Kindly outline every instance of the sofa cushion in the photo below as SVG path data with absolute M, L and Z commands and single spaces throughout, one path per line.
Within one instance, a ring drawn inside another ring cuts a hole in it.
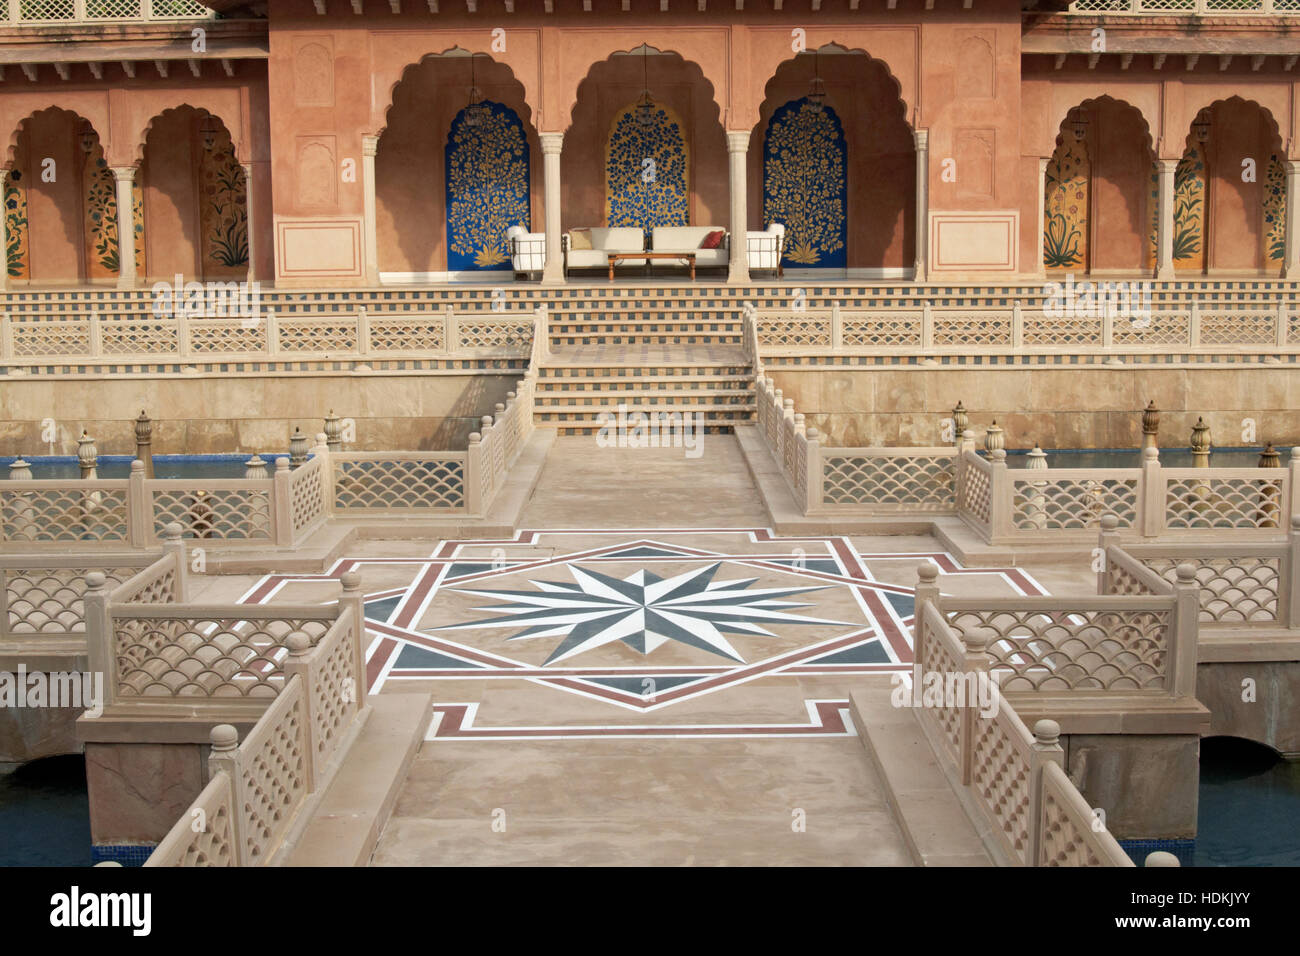
M 655 251 L 684 251 L 700 249 L 702 242 L 710 233 L 720 228 L 716 226 L 663 226 L 652 228 L 652 246 Z
M 644 233 L 640 227 L 594 227 L 590 229 L 592 249 L 618 252 L 643 251 L 645 247 Z
M 592 248 L 591 234 L 589 229 L 578 229 L 570 232 L 569 237 L 569 246 L 571 250 L 588 250 Z
M 702 241 L 699 247 L 701 249 L 718 249 L 721 245 L 723 239 L 725 235 L 725 230 L 718 229 L 708 233 Z
M 576 250 L 570 249 L 566 260 L 568 268 L 608 268 L 608 256 L 606 250 L 593 249 L 587 250 Z M 645 265 L 646 259 L 627 259 L 616 262 L 616 268 L 621 268 L 627 266 Z

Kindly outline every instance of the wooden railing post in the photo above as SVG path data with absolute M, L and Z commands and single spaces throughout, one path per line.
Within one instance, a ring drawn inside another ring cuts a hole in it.
M 340 580 L 342 591 L 339 601 L 340 616 L 346 613 L 351 615 L 351 639 L 353 643 L 355 684 L 353 691 L 358 710 L 365 706 L 367 697 L 366 652 L 367 646 L 365 622 L 364 594 L 360 572 L 353 570 L 342 573 Z
M 1157 447 L 1147 447 L 1142 449 L 1142 461 L 1139 494 L 1141 533 L 1146 538 L 1158 537 L 1165 529 L 1166 508 L 1164 484 Z
M 1028 831 L 1029 837 L 1025 861 L 1028 866 L 1036 866 L 1040 863 L 1042 851 L 1042 811 L 1044 767 L 1049 763 L 1054 763 L 1064 769 L 1064 752 L 1059 742 L 1060 728 L 1058 723 L 1049 719 L 1040 719 L 1033 726 L 1034 742 L 1031 757 L 1031 770 Z
M 1174 587 L 1174 610 L 1169 640 L 1167 688 L 1174 697 L 1194 697 L 1196 692 L 1196 670 L 1200 604 L 1200 587 L 1196 577 L 1196 567 L 1190 563 L 1180 563 L 1176 569 L 1176 581 Z
M 242 783 L 238 755 L 238 733 L 232 725 L 222 723 L 212 728 L 210 735 L 210 749 L 208 759 L 208 775 L 210 779 L 225 771 L 230 783 L 232 812 L 230 821 L 233 862 L 236 866 L 247 865 L 247 856 L 243 835 L 248 825 L 242 793 Z

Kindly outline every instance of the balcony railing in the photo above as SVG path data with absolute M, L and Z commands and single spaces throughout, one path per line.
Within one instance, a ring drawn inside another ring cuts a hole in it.
M 2 0 L 7 6 L 7 20 L 9 24 L 44 25 L 101 24 L 108 23 L 168 21 L 194 21 L 214 18 L 214 12 L 198 0 Z
M 1300 0 L 1074 0 L 1068 8 L 1071 14 L 1206 16 L 1300 16 Z

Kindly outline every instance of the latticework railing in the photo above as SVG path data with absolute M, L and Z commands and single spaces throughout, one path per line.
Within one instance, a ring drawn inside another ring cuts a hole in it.
M 129 21 L 194 21 L 210 19 L 215 16 L 214 12 L 198 0 L 5 0 L 7 19 L 10 25 L 93 25 Z
M 1069 14 L 1090 15 L 1158 15 L 1181 16 L 1300 16 L 1300 0 L 1073 0 L 1068 9 Z
M 1297 309 L 1293 302 L 1281 300 L 1274 303 L 1240 304 L 1195 301 L 1181 309 L 1124 309 L 1113 304 L 1083 311 L 1071 309 L 1022 309 L 1018 304 L 1008 309 L 943 309 L 925 305 L 912 309 L 893 307 L 871 310 L 818 309 L 797 311 L 770 309 L 756 312 L 756 339 L 764 354 L 773 356 L 896 355 L 1108 355 L 1179 352 L 1198 353 L 1255 353 L 1300 352 L 1300 335 L 1296 328 Z
M 919 720 L 954 784 L 966 795 L 968 807 L 984 821 L 996 858 L 1013 865 L 1046 866 L 1062 865 L 1133 866 L 1110 832 L 1095 823 L 1096 816 L 1063 770 L 1064 753 L 1059 741 L 1059 726 L 1051 720 L 1039 720 L 1030 732 L 1012 704 L 998 689 L 996 666 L 986 650 L 997 635 L 979 627 L 971 630 L 964 641 L 941 608 L 934 565 L 921 566 L 917 590 L 912 705 L 917 708 Z
M 0 317 L 0 360 L 10 366 L 118 364 L 131 361 L 204 363 L 259 360 L 459 358 L 514 358 L 529 355 L 535 311 L 456 313 L 451 308 L 423 313 L 370 313 L 363 309 L 354 314 L 323 317 L 284 317 L 269 309 L 248 309 L 249 315 L 237 315 L 240 307 L 223 305 L 188 314 L 109 318 L 94 313 L 81 317 Z

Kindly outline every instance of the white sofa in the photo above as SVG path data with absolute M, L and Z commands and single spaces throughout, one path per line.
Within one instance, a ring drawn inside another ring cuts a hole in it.
M 520 225 L 515 225 L 506 231 L 506 239 L 511 256 L 512 268 L 515 273 L 541 273 L 545 268 L 545 233 L 530 233 Z
M 651 249 L 656 252 L 694 252 L 696 267 L 727 267 L 729 258 L 729 237 L 721 226 L 661 226 L 652 228 L 651 239 Z M 704 249 L 699 246 L 708 234 L 716 231 L 723 231 L 724 235 L 721 243 L 716 249 Z
M 783 275 L 782 258 L 785 227 L 780 223 L 771 223 L 765 231 L 750 231 L 746 232 L 748 268 L 752 272 L 758 270 L 774 270 L 779 278 Z
M 608 252 L 635 252 L 644 251 L 644 233 L 640 227 L 594 227 L 584 230 L 590 234 L 592 249 L 577 249 L 573 247 L 573 231 L 564 233 L 563 242 L 566 270 L 574 268 L 608 268 Z M 623 259 L 615 265 L 619 268 L 645 265 L 646 259 Z

